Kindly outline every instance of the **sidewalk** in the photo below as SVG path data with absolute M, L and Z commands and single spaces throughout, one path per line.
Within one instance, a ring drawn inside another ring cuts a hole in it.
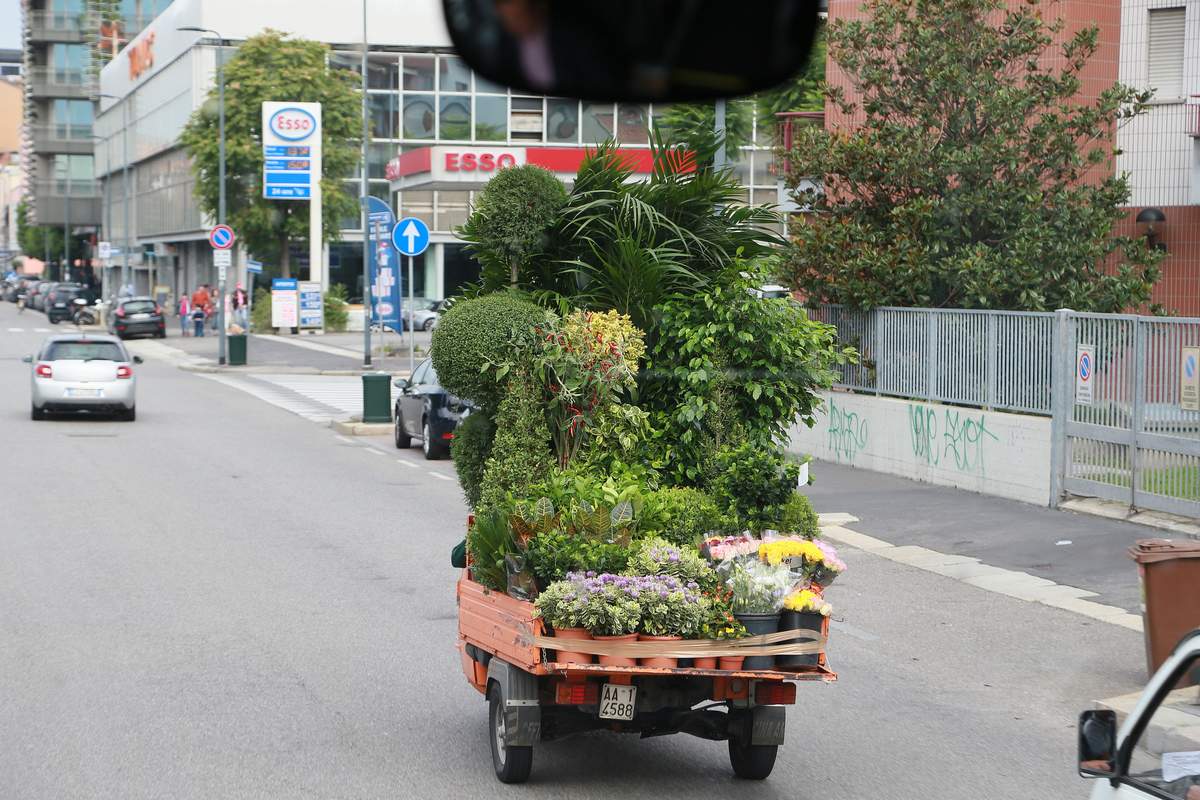
M 818 511 L 851 509 L 859 520 L 854 529 L 897 546 L 914 545 L 942 553 L 977 558 L 984 564 L 1025 573 L 1062 585 L 1084 588 L 1098 595 L 1091 600 L 1141 615 L 1137 569 L 1125 551 L 1139 539 L 1161 537 L 1164 533 L 1131 523 L 1036 506 L 824 462 L 813 462 L 811 468 L 815 483 L 804 490 Z
M 218 367 L 218 336 L 208 331 L 204 337 L 183 337 L 173 330 L 168 336 L 169 346 L 191 357 L 185 368 L 195 371 L 210 372 L 218 369 L 222 372 L 255 374 L 263 372 L 278 373 L 282 370 L 345 375 L 357 375 L 363 371 L 363 333 L 279 336 L 252 334 L 247 344 L 247 365 L 243 367 Z M 397 375 L 408 375 L 410 370 L 408 340 L 389 332 L 385 337 L 373 333 L 371 370 L 388 372 Z M 418 365 L 426 356 L 429 346 L 429 334 L 417 332 L 415 361 Z

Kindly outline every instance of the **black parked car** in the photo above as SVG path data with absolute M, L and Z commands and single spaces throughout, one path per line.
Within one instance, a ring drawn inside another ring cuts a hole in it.
M 44 309 L 48 319 L 53 325 L 61 321 L 72 319 L 75 312 L 74 299 L 83 298 L 90 306 L 95 300 L 95 295 L 91 290 L 78 284 L 64 283 L 59 283 L 46 295 Z
M 410 379 L 398 378 L 393 383 L 400 392 L 394 403 L 394 436 L 396 448 L 407 449 L 414 438 L 421 440 L 426 459 L 435 460 L 446 457 L 457 426 L 473 409 L 470 403 L 448 393 L 441 387 L 430 359 L 426 359 L 417 366 Z
M 129 336 L 142 334 L 162 338 L 166 338 L 165 318 L 163 310 L 153 298 L 145 297 L 119 299 L 110 315 L 108 324 L 110 333 L 124 339 Z

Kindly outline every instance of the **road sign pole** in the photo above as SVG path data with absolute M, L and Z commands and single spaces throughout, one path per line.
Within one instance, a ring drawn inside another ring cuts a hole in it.
M 409 297 L 409 325 L 408 323 L 410 338 L 410 377 L 415 369 L 415 303 L 413 285 L 413 256 L 407 256 L 407 266 Z
M 363 243 L 362 260 L 364 327 L 363 354 L 363 367 L 368 368 L 372 366 L 371 345 L 371 291 L 369 274 L 370 270 L 370 239 L 368 228 L 370 221 L 368 202 L 369 189 L 368 178 L 368 163 L 370 128 L 367 83 L 368 69 L 367 0 L 363 0 L 362 10 L 363 18 L 363 44 L 361 68 L 362 87 L 361 92 L 362 131 L 361 174 L 361 211 Z
M 218 42 L 217 61 L 217 77 L 219 101 L 219 192 L 218 224 L 226 225 L 226 143 L 225 120 L 225 88 L 223 75 L 224 57 L 224 39 Z M 219 365 L 225 365 L 227 358 L 226 323 L 225 314 L 225 286 L 226 270 L 222 268 L 219 272 L 218 289 L 218 317 L 219 337 L 218 360 Z

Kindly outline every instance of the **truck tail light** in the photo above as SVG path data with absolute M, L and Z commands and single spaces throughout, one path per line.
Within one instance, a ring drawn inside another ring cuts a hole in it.
M 46 378 L 52 378 L 52 369 L 50 365 L 45 363 L 38 363 L 35 369 L 35 373 L 37 377 Z
M 795 703 L 796 693 L 796 687 L 795 683 L 775 682 L 761 682 L 756 684 L 754 697 L 757 705 L 789 705 Z
M 593 682 L 577 683 L 559 682 L 556 689 L 556 704 L 561 705 L 595 705 L 599 703 L 599 689 L 598 684 Z
M 441 438 L 444 440 L 453 440 L 455 436 L 453 432 L 446 432 L 448 433 L 443 433 Z
M 116 377 L 119 379 L 128 379 L 132 377 L 133 373 L 131 366 L 121 365 L 117 367 Z

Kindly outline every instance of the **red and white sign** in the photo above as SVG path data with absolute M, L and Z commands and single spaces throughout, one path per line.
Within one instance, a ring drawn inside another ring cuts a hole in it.
M 269 117 L 268 124 L 269 132 L 279 139 L 288 142 L 298 142 L 306 139 L 318 130 L 318 124 L 314 115 L 307 110 L 298 106 L 289 106 L 275 111 Z
M 236 238 L 233 230 L 230 226 L 222 224 L 217 224 L 210 232 L 208 237 L 211 246 L 216 250 L 227 250 L 233 247 Z

